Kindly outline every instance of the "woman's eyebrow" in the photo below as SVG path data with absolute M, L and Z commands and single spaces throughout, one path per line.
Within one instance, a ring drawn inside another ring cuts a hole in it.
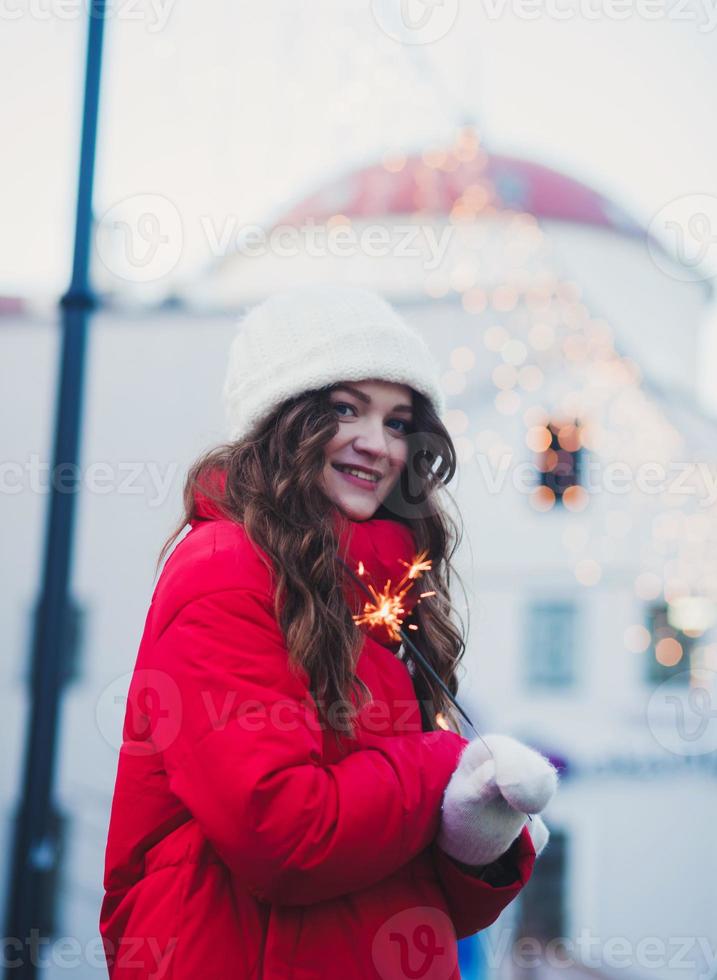
M 351 393 L 360 400 L 366 403 L 370 403 L 370 397 L 361 391 L 348 384 L 343 385 L 338 385 L 332 390 L 336 391 L 340 390 L 347 391 Z
M 343 390 L 349 392 L 365 403 L 370 403 L 370 396 L 348 384 L 337 385 L 333 390 Z M 399 404 L 394 407 L 391 411 L 407 412 L 411 413 L 413 410 L 411 405 Z

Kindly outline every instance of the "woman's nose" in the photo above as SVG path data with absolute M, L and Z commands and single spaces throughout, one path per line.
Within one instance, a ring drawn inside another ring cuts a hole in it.
M 382 420 L 377 422 L 373 422 L 367 419 L 363 422 L 360 432 L 355 434 L 354 443 L 355 448 L 360 451 L 368 452 L 375 456 L 383 458 L 389 456 L 389 448 L 388 437 L 385 431 Z

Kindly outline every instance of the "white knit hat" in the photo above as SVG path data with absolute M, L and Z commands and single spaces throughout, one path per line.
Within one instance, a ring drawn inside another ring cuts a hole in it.
M 315 389 L 347 380 L 378 379 L 407 385 L 426 396 L 439 417 L 445 410 L 445 400 L 439 381 L 436 360 L 423 340 L 380 295 L 358 286 L 303 286 L 275 294 L 250 310 L 240 322 L 240 328 L 231 345 L 223 395 L 230 440 L 237 440 L 246 436 L 285 400 Z

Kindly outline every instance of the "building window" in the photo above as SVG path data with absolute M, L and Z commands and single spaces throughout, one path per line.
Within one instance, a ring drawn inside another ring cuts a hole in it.
M 690 678 L 690 660 L 695 638 L 670 625 L 668 618 L 667 603 L 652 603 L 647 609 L 645 624 L 650 634 L 650 645 L 647 655 L 647 679 L 650 684 L 657 684 L 672 677 L 687 684 Z
M 562 502 L 562 497 L 569 488 L 580 484 L 583 448 L 580 443 L 580 432 L 577 420 L 564 424 L 553 421 L 545 425 L 545 432 L 540 432 L 541 449 L 537 454 L 537 465 L 539 476 L 539 485 L 547 487 L 554 495 L 556 503 Z
M 535 601 L 528 605 L 526 619 L 526 634 L 523 646 L 525 653 L 525 676 L 529 685 L 545 687 L 568 686 L 575 682 L 575 628 L 576 612 L 574 603 L 563 601 Z

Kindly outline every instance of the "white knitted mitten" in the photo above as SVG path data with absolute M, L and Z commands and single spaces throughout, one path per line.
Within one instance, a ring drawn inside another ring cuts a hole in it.
M 537 820 L 527 821 L 528 814 L 538 814 L 547 804 L 557 787 L 557 771 L 545 757 L 512 737 L 498 733 L 475 739 L 466 746 L 445 791 L 437 843 L 447 853 L 458 861 L 471 865 L 484 865 L 492 863 L 509 848 L 527 822 L 537 852 L 548 842 L 546 825 L 531 827 Z

